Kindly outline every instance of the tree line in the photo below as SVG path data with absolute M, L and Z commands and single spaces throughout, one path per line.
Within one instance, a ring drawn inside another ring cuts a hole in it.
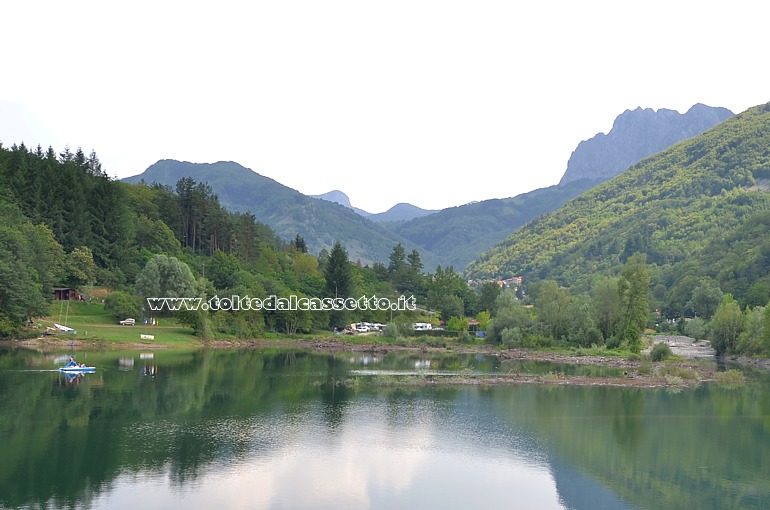
M 386 266 L 383 262 L 365 266 L 351 260 L 340 242 L 316 255 L 308 253 L 304 239 L 299 235 L 287 242 L 279 238 L 270 227 L 257 221 L 252 214 L 226 211 L 208 185 L 185 176 L 172 186 L 121 183 L 108 177 L 95 152 L 42 150 L 40 146 L 32 150 L 21 144 L 7 148 L 0 146 L 0 210 L 5 221 L 0 228 L 0 281 L 7 282 L 0 290 L 0 336 L 14 335 L 28 319 L 46 314 L 56 286 L 90 288 L 96 285 L 113 289 L 105 304 L 118 317 L 143 315 L 143 297 L 186 295 L 207 298 L 232 294 L 257 296 L 357 297 L 366 295 L 393 298 L 406 293 L 416 296 L 422 306 L 439 309 L 442 317 L 474 312 L 474 294 L 453 267 L 438 268 L 434 275 L 426 274 L 418 251 L 407 252 L 401 244 L 395 245 Z M 268 332 L 308 332 L 356 321 L 387 322 L 393 318 L 391 312 L 366 310 L 340 313 L 288 311 L 181 313 L 181 320 L 193 326 L 199 336 L 224 335 L 251 337 Z M 400 320 L 407 321 L 418 313 L 406 312 Z

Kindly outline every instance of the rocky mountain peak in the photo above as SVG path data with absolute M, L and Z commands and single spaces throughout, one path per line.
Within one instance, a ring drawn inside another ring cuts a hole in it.
M 588 140 L 582 141 L 571 155 L 565 172 L 559 185 L 582 179 L 599 180 L 607 180 L 622 172 L 639 161 L 683 140 L 702 133 L 732 116 L 732 112 L 725 108 L 711 107 L 698 103 L 691 107 L 684 115 L 676 111 L 663 108 L 657 110 L 638 107 L 633 110 L 627 110 L 616 118 L 609 133 L 600 133 Z

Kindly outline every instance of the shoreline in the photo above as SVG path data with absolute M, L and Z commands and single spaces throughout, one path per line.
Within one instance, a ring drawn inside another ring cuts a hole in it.
M 188 346 L 193 349 L 298 349 L 331 354 L 350 352 L 373 354 L 386 354 L 392 352 L 414 353 L 419 355 L 438 354 L 479 354 L 496 357 L 502 362 L 526 361 L 545 362 L 569 365 L 586 365 L 622 369 L 623 376 L 607 377 L 571 375 L 555 372 L 537 375 L 514 372 L 493 376 L 487 374 L 450 376 L 446 378 L 418 377 L 409 384 L 430 386 L 445 385 L 474 385 L 493 386 L 523 384 L 655 388 L 694 387 L 703 382 L 715 382 L 719 361 L 733 362 L 746 366 L 770 368 L 770 360 L 741 359 L 736 357 L 716 359 L 708 343 L 695 342 L 686 337 L 655 336 L 655 342 L 668 342 L 675 357 L 666 361 L 653 363 L 641 357 L 634 359 L 610 356 L 572 354 L 543 350 L 515 349 L 501 349 L 496 346 L 455 344 L 445 347 L 425 345 L 401 345 L 378 343 L 352 343 L 337 339 L 288 339 L 215 340 Z M 0 346 L 33 349 L 50 349 L 149 350 L 170 349 L 167 345 L 152 343 L 122 342 L 117 343 L 59 338 L 37 338 L 24 340 L 0 341 Z

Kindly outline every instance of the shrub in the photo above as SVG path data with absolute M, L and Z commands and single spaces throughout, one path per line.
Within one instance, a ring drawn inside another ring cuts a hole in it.
M 684 330 L 685 334 L 697 340 L 706 338 L 708 332 L 707 327 L 707 323 L 701 318 L 697 317 L 685 323 Z
M 136 297 L 120 291 L 115 291 L 108 295 L 104 301 L 104 308 L 112 314 L 116 319 L 135 318 L 140 316 L 140 308 Z
M 555 383 L 564 378 L 563 373 L 550 371 L 549 372 L 539 377 L 543 382 L 550 383 Z
M 541 334 L 532 334 L 526 336 L 522 341 L 522 347 L 529 348 L 544 348 L 551 347 L 555 345 L 554 339 L 548 336 Z
M 745 356 L 758 356 L 762 354 L 763 350 L 763 346 L 761 342 L 761 339 L 756 336 L 752 336 L 748 331 L 745 331 L 740 334 L 736 348 L 736 352 L 737 352 Z
M 656 375 L 667 379 L 672 378 L 682 381 L 695 382 L 701 380 L 701 375 L 696 369 L 668 364 L 663 364 L 658 369 Z
M 729 385 L 736 385 L 744 383 L 745 379 L 744 374 L 740 371 L 734 369 L 730 369 L 723 372 L 718 372 L 715 376 L 716 382 L 720 384 Z
M 459 342 L 466 343 L 470 343 L 476 340 L 475 336 L 470 334 L 468 331 L 462 331 L 456 334 Z M 477 340 L 481 342 L 479 343 L 481 343 L 485 342 L 483 338 Z
M 654 362 L 659 362 L 669 358 L 672 354 L 671 350 L 667 343 L 656 343 L 651 352 L 651 360 Z
M 10 318 L 5 316 L 0 316 L 0 339 L 10 338 L 14 336 L 18 333 L 19 328 L 17 324 Z
M 653 372 L 653 367 L 652 362 L 648 360 L 643 360 L 636 371 L 640 375 L 651 375 Z
M 393 338 L 400 336 L 399 326 L 395 322 L 390 322 L 383 327 L 382 331 L 382 335 L 386 337 Z
M 515 348 L 521 346 L 523 336 L 520 328 L 516 327 L 512 327 L 503 329 L 501 335 L 503 345 L 508 348 Z

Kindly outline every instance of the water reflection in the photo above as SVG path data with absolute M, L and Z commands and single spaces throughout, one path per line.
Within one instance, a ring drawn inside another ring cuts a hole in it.
M 327 404 L 311 403 L 287 409 L 287 426 L 277 430 L 275 415 L 246 422 L 229 423 L 216 420 L 203 425 L 195 440 L 211 439 L 211 446 L 240 437 L 242 457 L 228 452 L 211 461 L 196 480 L 180 479 L 168 464 L 157 470 L 151 480 L 124 475 L 118 477 L 112 489 L 95 501 L 97 507 L 126 508 L 136 505 L 155 507 L 179 505 L 186 507 L 210 508 L 216 505 L 226 508 L 440 508 L 474 507 L 494 493 L 498 499 L 492 507 L 507 507 L 512 503 L 521 508 L 562 508 L 554 491 L 554 483 L 543 454 L 536 459 L 499 449 L 498 441 L 503 438 L 514 443 L 519 441 L 502 430 L 488 436 L 480 435 L 475 423 L 463 423 L 469 416 L 458 415 L 451 405 L 413 394 L 403 394 L 384 397 L 366 397 L 349 406 L 338 408 L 343 417 L 331 427 L 327 426 Z M 177 437 L 180 431 L 172 427 L 161 433 L 169 438 Z M 145 429 L 131 440 L 139 441 L 148 434 Z M 164 480 L 180 491 L 167 491 Z
M 70 385 L 57 373 L 40 372 L 51 366 L 52 357 L 24 351 L 0 352 L 0 439 L 6 447 L 0 462 L 0 507 L 177 508 L 456 508 L 462 506 L 493 508 L 766 508 L 770 499 L 770 393 L 765 379 L 732 390 L 706 385 L 676 394 L 660 390 L 518 386 L 495 388 L 459 387 L 385 387 L 354 373 L 363 366 L 392 371 L 415 370 L 417 363 L 427 359 L 431 370 L 508 371 L 493 359 L 454 355 L 443 358 L 387 355 L 365 361 L 350 355 L 321 355 L 298 351 L 159 352 L 144 360 L 135 353 L 87 353 L 97 371 Z M 553 370 L 528 363 L 526 370 Z

